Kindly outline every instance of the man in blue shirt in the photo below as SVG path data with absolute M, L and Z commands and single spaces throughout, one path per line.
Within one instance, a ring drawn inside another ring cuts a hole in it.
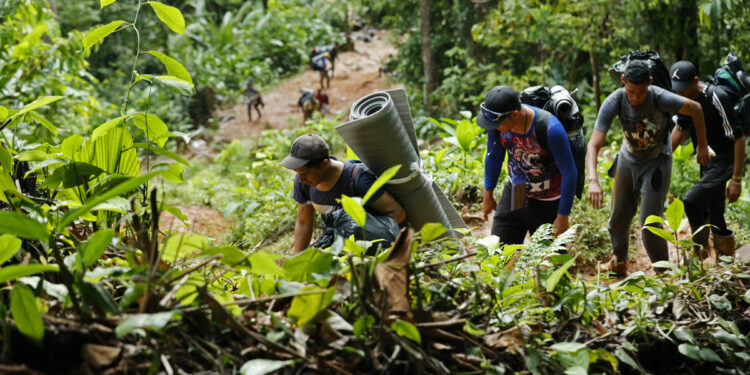
M 503 243 L 522 243 L 527 233 L 532 233 L 543 223 L 553 223 L 555 236 L 569 229 L 569 217 L 576 189 L 577 172 L 568 138 L 563 126 L 557 118 L 547 111 L 521 103 L 518 93 L 509 86 L 498 86 L 489 91 L 480 107 L 481 111 L 477 117 L 477 124 L 488 132 L 487 152 L 485 160 L 485 189 L 483 203 L 484 219 L 495 209 L 491 233 L 498 236 Z M 505 186 L 499 203 L 493 198 L 493 192 L 497 184 L 506 152 L 509 156 L 508 162 L 511 179 Z M 547 141 L 544 146 L 537 138 L 537 128 L 546 129 Z

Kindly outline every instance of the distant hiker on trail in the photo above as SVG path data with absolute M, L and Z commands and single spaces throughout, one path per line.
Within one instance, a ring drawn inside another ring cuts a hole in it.
M 714 248 L 723 255 L 734 255 L 735 246 L 733 232 L 727 228 L 724 216 L 726 195 L 730 203 L 738 201 L 740 193 L 745 161 L 745 139 L 741 122 L 734 110 L 735 100 L 723 87 L 699 82 L 698 71 L 690 61 L 679 61 L 672 66 L 670 73 L 673 91 L 684 97 L 697 101 L 701 105 L 706 128 L 705 132 L 708 145 L 716 154 L 707 164 L 700 167 L 701 178 L 686 194 L 683 200 L 686 214 L 694 234 L 693 241 L 702 247 L 696 247 L 696 254 L 705 259 L 708 255 L 709 231 L 713 233 Z M 693 146 L 698 144 L 696 130 L 688 116 L 678 115 L 677 126 L 672 133 L 672 146 L 673 150 L 680 145 L 689 132 Z M 710 222 L 711 227 L 698 231 L 700 227 Z
M 302 95 L 298 101 L 298 107 L 301 109 L 303 116 L 302 124 L 304 125 L 306 121 L 310 118 L 318 106 L 317 100 L 313 91 L 308 89 L 300 88 Z
M 507 86 L 497 86 L 488 92 L 477 116 L 477 124 L 487 131 L 488 137 L 485 161 L 483 210 L 485 219 L 495 209 L 491 233 L 498 236 L 501 242 L 508 244 L 522 244 L 527 233 L 533 234 L 540 225 L 552 222 L 555 235 L 565 232 L 569 227 L 569 216 L 572 208 L 576 187 L 577 173 L 568 137 L 563 126 L 557 118 L 547 111 L 521 103 L 518 92 Z M 506 152 L 511 180 L 504 187 L 499 203 L 494 200 L 493 193 L 498 181 Z M 543 147 L 538 140 L 538 131 L 546 131 L 548 147 Z
M 317 47 L 317 51 L 320 53 L 327 52 L 329 53 L 329 60 L 331 64 L 330 75 L 331 78 L 334 78 L 335 69 L 335 65 L 338 54 L 340 47 L 339 42 L 334 42 L 333 44 Z
M 640 211 L 640 223 L 642 227 L 648 215 L 662 216 L 671 178 L 672 150 L 669 134 L 669 115 L 679 113 L 692 117 L 698 139 L 697 156 L 700 164 L 708 163 L 708 147 L 706 140 L 703 113 L 699 104 L 651 84 L 653 80 L 648 64 L 641 60 L 631 60 L 620 77 L 624 87 L 617 89 L 605 99 L 598 114 L 594 130 L 589 141 L 586 158 L 589 200 L 595 209 L 602 208 L 603 196 L 597 173 L 597 158 L 614 118 L 618 116 L 624 135 L 624 139 L 619 156 L 616 160 L 612 201 L 612 212 L 608 225 L 614 256 L 606 268 L 622 278 L 627 274 L 628 244 L 630 223 L 638 208 L 638 199 L 641 198 Z M 666 241 L 647 230 L 642 230 L 643 243 L 652 263 L 669 259 Z
M 254 80 L 249 78 L 246 89 L 242 92 L 246 97 L 247 102 L 248 117 L 249 121 L 252 121 L 252 110 L 254 107 L 258 115 L 259 120 L 262 116 L 259 107 L 264 107 L 263 101 L 259 91 L 254 88 Z
M 311 63 L 312 69 L 320 73 L 320 88 L 330 88 L 330 76 L 329 74 L 332 68 L 330 57 L 331 56 L 329 52 L 324 52 L 319 54 L 312 58 Z
M 325 226 L 335 225 L 335 217 L 342 215 L 343 209 L 339 201 L 343 193 L 351 197 L 363 197 L 377 179 L 375 175 L 360 163 L 341 161 L 330 155 L 328 145 L 320 136 L 313 134 L 306 134 L 295 139 L 291 146 L 289 155 L 281 161 L 281 165 L 296 172 L 294 180 L 293 197 L 298 204 L 298 210 L 294 234 L 294 253 L 300 252 L 308 247 L 312 238 L 315 212 L 321 213 Z M 398 224 L 405 221 L 406 215 L 401 205 L 388 193 L 380 188 L 368 201 L 365 208 L 369 214 L 366 223 L 373 219 L 386 228 L 391 241 L 398 235 Z M 367 238 L 368 241 L 376 238 Z M 325 228 L 334 230 L 337 228 Z
M 317 109 L 321 114 L 322 115 L 326 115 L 327 112 L 329 107 L 329 98 L 328 94 L 323 91 L 322 89 L 317 89 L 315 95 L 314 95 L 316 100 L 318 104 Z

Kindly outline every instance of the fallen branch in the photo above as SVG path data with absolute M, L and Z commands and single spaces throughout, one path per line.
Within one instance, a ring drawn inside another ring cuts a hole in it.
M 477 252 L 473 252 L 465 254 L 459 256 L 438 262 L 421 265 L 416 267 L 417 270 L 422 270 L 437 267 L 453 262 L 459 261 L 477 255 Z

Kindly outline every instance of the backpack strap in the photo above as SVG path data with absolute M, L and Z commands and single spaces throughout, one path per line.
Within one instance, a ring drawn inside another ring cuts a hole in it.
M 552 115 L 548 112 L 540 109 L 536 114 L 533 123 L 535 134 L 537 141 L 544 149 L 548 149 L 547 137 L 548 125 Z
M 359 161 L 355 163 L 350 163 L 353 165 L 350 172 L 348 189 L 350 194 L 356 194 L 356 184 L 361 173 L 364 168 Z

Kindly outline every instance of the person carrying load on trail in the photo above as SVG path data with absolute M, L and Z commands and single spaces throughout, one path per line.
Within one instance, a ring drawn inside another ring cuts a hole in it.
M 694 236 L 692 241 L 700 245 L 695 248 L 696 254 L 703 258 L 708 256 L 709 230 L 713 235 L 714 248 L 723 255 L 734 255 L 735 246 L 733 232 L 728 229 L 724 216 L 726 196 L 731 204 L 739 199 L 745 161 L 745 138 L 742 125 L 734 110 L 735 100 L 723 87 L 700 82 L 696 68 L 690 61 L 679 61 L 672 66 L 670 73 L 673 90 L 681 96 L 697 101 L 703 110 L 706 138 L 710 150 L 716 153 L 706 165 L 700 167 L 700 180 L 690 188 L 683 199 L 686 213 Z M 693 145 L 697 144 L 697 132 L 689 117 L 677 114 L 677 125 L 672 133 L 672 150 L 682 143 L 689 132 Z M 698 229 L 709 222 L 711 228 Z
M 491 233 L 498 236 L 504 244 L 523 244 L 527 232 L 532 234 L 542 224 L 553 223 L 555 236 L 565 232 L 569 227 L 569 216 L 572 208 L 576 186 L 577 173 L 568 137 L 563 126 L 555 116 L 545 110 L 521 103 L 517 92 L 508 86 L 497 86 L 488 92 L 477 116 L 477 124 L 487 131 L 488 137 L 485 161 L 483 210 L 486 221 L 490 212 L 495 209 Z M 511 181 L 505 184 L 499 204 L 492 195 L 498 181 L 506 152 L 508 156 L 508 163 Z M 546 145 L 540 144 L 541 129 L 546 137 Z
M 320 115 L 326 115 L 327 112 L 329 107 L 329 98 L 328 94 L 323 91 L 322 89 L 318 89 L 315 94 L 315 98 L 318 104 L 317 110 L 322 114 Z
M 331 64 L 330 77 L 333 78 L 335 71 L 335 64 L 338 54 L 340 46 L 339 42 L 334 42 L 333 44 L 317 47 L 316 48 L 317 53 L 321 53 L 328 52 L 329 54 L 329 60 Z
M 627 276 L 628 245 L 630 224 L 638 208 L 638 198 L 640 197 L 640 223 L 642 228 L 648 215 L 662 216 L 664 209 L 664 204 L 671 179 L 672 147 L 669 136 L 670 116 L 679 113 L 691 117 L 695 126 L 698 141 L 697 152 L 698 163 L 705 165 L 708 161 L 708 146 L 706 140 L 703 113 L 698 103 L 651 84 L 653 80 L 648 64 L 641 60 L 630 60 L 619 80 L 625 85 L 611 93 L 602 104 L 588 146 L 586 159 L 589 201 L 596 210 L 602 207 L 603 195 L 597 173 L 597 158 L 614 118 L 618 116 L 624 136 L 614 175 L 614 185 L 612 191 L 612 211 L 608 226 L 613 250 L 613 258 L 605 267 L 607 271 L 612 271 L 619 277 Z M 647 230 L 642 230 L 643 243 L 652 263 L 669 259 L 666 241 Z
M 299 89 L 302 94 L 298 102 L 298 106 L 302 112 L 303 116 L 302 125 L 310 118 L 318 106 L 317 100 L 313 91 L 308 89 L 301 88 Z
M 312 69 L 320 73 L 320 88 L 330 88 L 330 78 L 329 73 L 332 67 L 330 59 L 330 52 L 323 52 L 313 57 L 311 61 Z
M 300 252 L 308 247 L 312 238 L 315 211 L 320 213 L 326 227 L 323 233 L 334 232 L 344 228 L 334 228 L 339 223 L 346 223 L 341 218 L 348 218 L 339 200 L 343 194 L 352 197 L 363 197 L 378 178 L 360 162 L 340 161 L 329 153 L 329 145 L 317 134 L 305 134 L 295 139 L 286 158 L 282 160 L 281 165 L 296 172 L 294 182 L 293 197 L 298 204 L 298 210 L 294 233 L 294 253 Z M 378 228 L 374 230 L 381 238 L 392 242 L 398 233 L 400 223 L 405 222 L 406 216 L 404 209 L 388 192 L 381 188 L 367 202 L 364 207 L 368 214 L 365 225 L 367 233 L 366 240 L 377 240 L 369 235 L 374 231 L 368 228 L 372 225 Z M 320 239 L 313 246 L 321 248 Z
M 252 121 L 252 110 L 254 107 L 258 115 L 259 120 L 262 116 L 259 108 L 264 106 L 260 92 L 254 88 L 254 81 L 252 78 L 248 80 L 247 85 L 243 93 L 246 97 L 247 103 L 248 117 L 249 121 Z

